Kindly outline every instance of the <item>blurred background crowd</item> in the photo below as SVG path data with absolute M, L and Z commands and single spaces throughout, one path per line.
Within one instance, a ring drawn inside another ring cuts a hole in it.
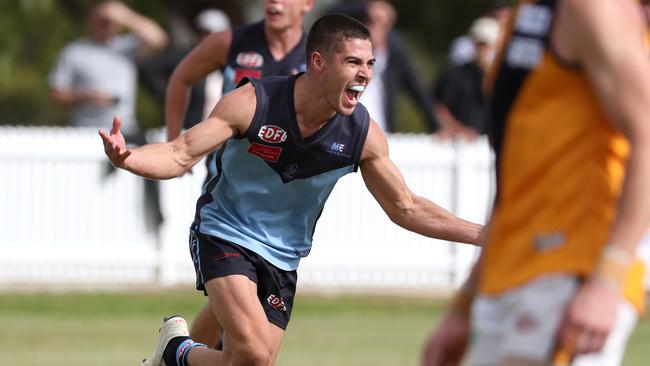
M 108 126 L 114 113 L 123 116 L 127 130 L 136 140 L 139 132 L 164 126 L 163 105 L 167 79 L 180 60 L 207 34 L 263 19 L 263 1 L 191 0 L 150 0 L 110 2 L 100 10 L 90 11 L 97 2 L 89 0 L 28 0 L 0 3 L 0 125 Z M 364 101 L 375 119 L 389 132 L 436 132 L 442 138 L 458 137 L 471 140 L 486 132 L 485 109 L 480 87 L 483 71 L 493 56 L 493 47 L 512 1 L 504 0 L 360 1 L 317 0 L 313 10 L 306 15 L 304 26 L 306 30 L 317 17 L 327 12 L 342 12 L 358 18 L 372 30 L 377 60 L 375 70 L 375 90 L 369 90 Z M 189 112 L 204 113 L 220 98 L 220 76 L 216 73 L 194 87 Z M 76 80 L 72 67 L 81 67 L 96 72 L 102 80 Z M 82 88 L 84 93 L 74 93 L 73 86 Z M 190 115 L 186 118 L 200 120 L 200 116 Z M 101 88 L 92 88 L 88 85 L 106 85 Z

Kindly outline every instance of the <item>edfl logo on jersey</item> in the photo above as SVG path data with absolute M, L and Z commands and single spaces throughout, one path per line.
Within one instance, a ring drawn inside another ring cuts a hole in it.
M 259 128 L 258 137 L 262 140 L 266 142 L 275 144 L 284 142 L 287 138 L 287 134 L 286 131 L 279 127 L 274 125 L 264 125 Z
M 274 308 L 286 312 L 286 307 L 283 298 L 278 296 L 274 294 L 272 294 L 267 298 L 267 302 Z
M 247 68 L 261 68 L 264 63 L 264 59 L 262 55 L 256 52 L 240 52 L 236 57 L 236 63 L 241 66 Z

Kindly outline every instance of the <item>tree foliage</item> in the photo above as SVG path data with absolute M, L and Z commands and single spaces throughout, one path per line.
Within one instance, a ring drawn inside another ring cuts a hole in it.
M 50 69 L 59 52 L 64 45 L 84 34 L 84 12 L 95 0 L 22 0 L 18 1 L 0 1 L 0 85 L 0 124 L 59 125 L 66 125 L 68 112 L 49 102 L 47 78 Z M 449 42 L 452 38 L 465 32 L 473 20 L 485 7 L 486 0 L 429 0 L 425 1 L 393 0 L 398 13 L 398 28 L 405 33 L 414 52 L 414 59 L 423 71 L 424 79 L 429 81 L 443 65 Z M 124 0 L 126 4 L 138 11 L 151 17 L 167 28 L 171 10 L 191 18 L 202 8 L 213 6 L 224 8 L 236 24 L 242 22 L 243 6 L 260 6 L 260 1 L 235 2 L 224 0 Z M 162 123 L 162 108 L 144 93 L 140 92 L 138 100 L 138 118 L 147 128 Z M 418 128 L 406 125 L 405 130 L 416 130 Z

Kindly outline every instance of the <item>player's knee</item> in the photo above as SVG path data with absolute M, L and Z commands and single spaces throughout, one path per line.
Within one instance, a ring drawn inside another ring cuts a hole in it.
M 255 342 L 240 346 L 234 353 L 234 360 L 233 365 L 240 366 L 266 366 L 270 363 L 272 355 L 272 349 L 262 342 Z

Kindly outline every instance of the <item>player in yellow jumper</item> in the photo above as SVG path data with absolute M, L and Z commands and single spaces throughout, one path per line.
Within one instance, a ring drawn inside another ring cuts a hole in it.
M 494 125 L 491 136 L 497 157 L 497 195 L 484 250 L 472 276 L 458 294 L 450 310 L 426 345 L 423 365 L 455 365 L 460 363 L 471 325 L 473 342 L 469 345 L 468 364 L 473 365 L 585 365 L 620 365 L 627 339 L 634 327 L 643 298 L 643 270 L 636 258 L 637 246 L 650 220 L 650 122 L 650 62 L 645 34 L 646 25 L 638 2 L 634 0 L 537 0 L 520 1 L 488 84 Z

